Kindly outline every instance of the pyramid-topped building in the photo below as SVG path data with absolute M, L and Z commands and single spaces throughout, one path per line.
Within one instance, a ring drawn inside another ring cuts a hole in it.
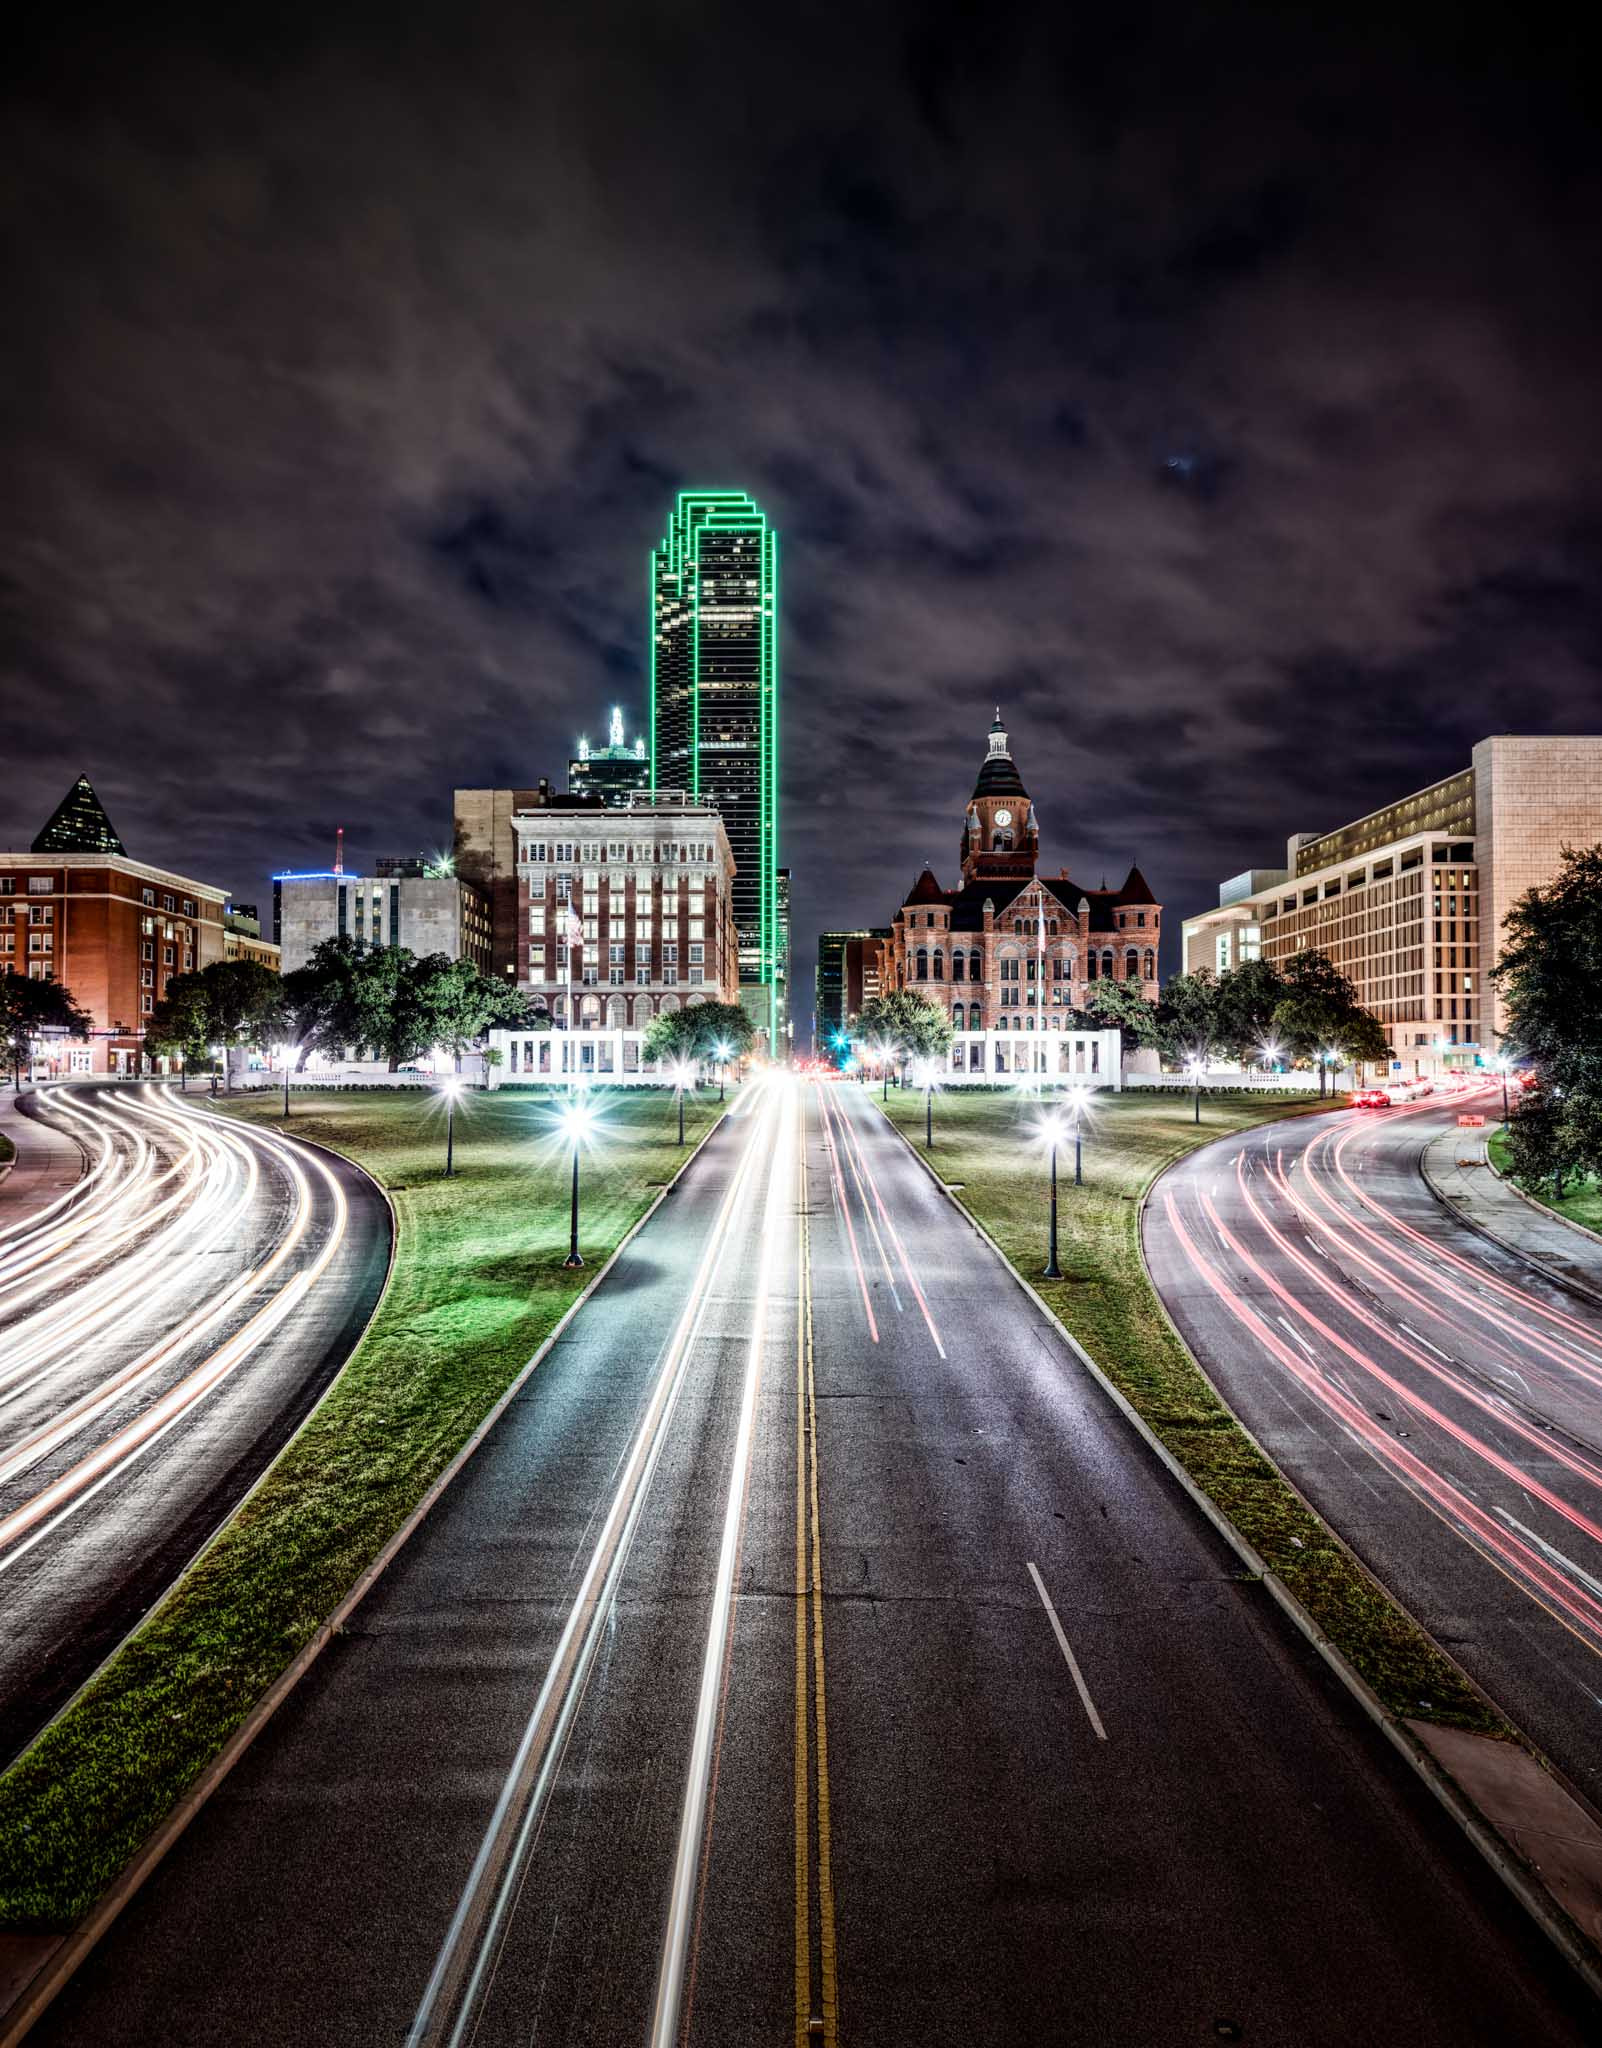
M 86 775 L 80 774 L 33 842 L 31 852 L 44 854 L 81 852 L 125 855 L 126 850 Z

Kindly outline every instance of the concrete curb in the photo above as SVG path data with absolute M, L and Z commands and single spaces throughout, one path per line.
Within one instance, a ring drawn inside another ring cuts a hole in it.
M 682 1178 L 729 1114 L 725 1106 L 565 1311 L 539 1347 L 342 1600 L 77 1926 L 64 1935 L 42 1935 L 39 1942 L 53 1944 L 0 2017 L 0 2048 L 17 2048 L 222 1783 L 462 1470 L 621 1255 Z M 339 1382 L 341 1367 L 321 1399 Z M 257 1481 L 258 1487 L 272 1469 L 270 1465 Z
M 1340 1682 L 1357 1706 L 1417 1775 L 1598 2000 L 1602 2003 L 1602 1957 L 1537 1875 L 1405 1723 L 1391 1713 L 1294 1594 L 1180 1464 L 1123 1393 L 1070 1332 L 978 1219 L 954 1198 L 934 1166 L 886 1114 L 886 1122 L 938 1188 L 989 1247 L 1193 1505 L 1213 1527 Z M 1545 1768 L 1523 1742 L 1519 1745 L 1537 1768 Z
M 1433 1199 L 1452 1219 L 1505 1250 L 1554 1284 L 1595 1306 L 1602 1307 L 1602 1290 L 1549 1264 L 1529 1248 L 1501 1234 L 1468 1212 L 1442 1189 L 1431 1172 L 1428 1161 L 1432 1146 L 1453 1133 L 1447 1132 L 1426 1143 L 1419 1155 L 1419 1173 Z M 1490 1161 L 1488 1135 L 1484 1140 L 1486 1166 L 1504 1186 L 1535 1213 L 1595 1243 L 1602 1244 L 1602 1237 L 1558 1214 L 1521 1190 L 1514 1181 L 1498 1173 Z

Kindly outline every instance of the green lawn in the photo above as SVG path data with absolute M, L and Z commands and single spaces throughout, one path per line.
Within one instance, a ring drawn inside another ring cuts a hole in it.
M 12 1141 L 3 1134 L 0 1134 L 0 1165 L 4 1165 L 14 1157 L 14 1147 Z
M 0 1781 L 0 1928 L 63 1927 L 81 1916 L 330 1613 L 476 1427 L 583 1286 L 720 1113 L 712 1092 L 686 1103 L 686 1152 L 679 1152 L 672 1096 L 647 1090 L 601 1098 L 606 1130 L 582 1164 L 582 1273 L 562 1269 L 568 1241 L 568 1155 L 551 1144 L 549 1098 L 513 1091 L 468 1097 L 456 1115 L 456 1179 L 444 1179 L 444 1123 L 438 1102 L 418 1093 L 295 1095 L 290 1130 L 355 1157 L 389 1190 L 399 1220 L 394 1273 L 371 1329 L 329 1394 L 240 1513 L 139 1632 Z M 276 1123 L 274 1094 L 223 1104 L 242 1119 Z
M 1550 1188 L 1532 1187 L 1522 1180 L 1515 1182 L 1520 1190 L 1564 1218 L 1591 1230 L 1602 1234 L 1602 1184 L 1590 1177 L 1568 1185 L 1561 1200 L 1554 1199 Z M 1511 1181 L 1515 1178 L 1512 1172 L 1510 1148 L 1506 1129 L 1498 1128 L 1491 1133 L 1488 1148 L 1490 1156 L 1498 1171 Z
M 1040 1109 L 1014 1094 L 952 1090 L 936 1097 L 933 1164 L 1001 1247 L 1189 1473 L 1293 1591 L 1392 1712 L 1490 1732 L 1503 1732 L 1446 1658 L 1338 1542 L 1248 1438 L 1179 1341 L 1146 1276 L 1138 1242 L 1141 1198 L 1161 1168 L 1202 1142 L 1286 1114 L 1315 1110 L 1318 1100 L 1205 1095 L 1198 1129 L 1189 1095 L 1097 1094 L 1086 1126 L 1085 1186 L 1072 1186 L 1073 1154 L 1059 1155 L 1061 1281 L 1042 1279 L 1047 1244 L 1046 1161 L 1028 1135 Z M 923 1096 L 892 1090 L 888 1113 L 922 1151 L 924 1122 Z

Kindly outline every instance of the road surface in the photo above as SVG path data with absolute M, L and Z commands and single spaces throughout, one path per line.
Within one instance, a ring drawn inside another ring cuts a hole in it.
M 617 1262 L 385 1576 L 38 2027 L 37 2042 L 65 2044 L 655 2043 L 1296 2043 L 1582 2042 L 1595 2016 L 1506 1894 L 1170 1482 L 861 1091 L 777 1081 L 744 1088 L 738 1108 Z
M 1602 1312 L 1458 1221 L 1431 1195 L 1418 1166 L 1425 1144 L 1456 1120 L 1462 1098 L 1386 1111 L 1345 1111 L 1263 1127 L 1195 1153 L 1161 1178 L 1145 1213 L 1145 1252 L 1159 1291 L 1195 1356 L 1270 1455 L 1409 1609 L 1596 1805 L 1602 1805 Z M 1501 1108 L 1498 1091 L 1475 1096 L 1470 1109 Z
M 332 1156 L 218 1115 L 170 1089 L 67 1087 L 34 1092 L 28 1112 L 83 1146 L 87 1171 L 53 1201 L 12 1223 L 0 1185 L 0 1730 L 0 1762 L 16 1754 L 134 1624 L 247 1489 L 347 1357 L 382 1288 L 390 1244 L 387 1206 L 365 1174 Z

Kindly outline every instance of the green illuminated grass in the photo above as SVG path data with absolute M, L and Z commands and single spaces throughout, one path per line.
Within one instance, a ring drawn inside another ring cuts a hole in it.
M 1505 1129 L 1498 1128 L 1490 1134 L 1488 1150 L 1496 1169 L 1531 1198 L 1560 1216 L 1589 1230 L 1602 1233 L 1602 1183 L 1590 1178 L 1566 1185 L 1562 1200 L 1554 1200 L 1551 1188 L 1535 1188 L 1513 1175 L 1509 1142 Z
M 14 1147 L 11 1141 L 4 1134 L 0 1134 L 0 1165 L 4 1165 L 14 1157 Z
M 290 1129 L 355 1157 L 390 1191 L 399 1224 L 393 1275 L 370 1330 L 323 1403 L 222 1535 L 62 1716 L 0 1779 L 0 1928 L 61 1928 L 81 1917 L 337 1605 L 548 1334 L 581 1287 L 682 1163 L 672 1097 L 651 1091 L 608 1098 L 605 1136 L 583 1165 L 583 1273 L 567 1273 L 568 1157 L 548 1148 L 549 1107 L 532 1092 L 469 1097 L 457 1117 L 456 1179 L 443 1178 L 444 1130 L 438 1104 L 416 1093 L 296 1095 Z M 686 1103 L 687 1144 L 704 1136 L 719 1112 L 712 1094 Z M 248 1121 L 275 1122 L 275 1095 L 222 1104 Z
M 1494 1733 L 1506 1732 L 1426 1634 L 1402 1612 L 1254 1445 L 1191 1358 L 1163 1311 L 1144 1269 L 1139 1236 L 1142 1196 L 1163 1167 L 1205 1141 L 1278 1117 L 1317 1110 L 1317 1099 L 1267 1100 L 1259 1095 L 1207 1096 L 1198 1130 L 1189 1095 L 1101 1094 L 1087 1123 L 1084 1188 L 1073 1188 L 1071 1151 L 1060 1203 L 1060 1282 L 1041 1278 L 1046 1249 L 1045 1167 L 1020 1175 L 1017 1163 L 1039 1109 L 1013 1094 L 954 1090 L 936 1097 L 934 1163 L 945 1182 L 963 1184 L 956 1198 L 969 1209 L 1190 1475 L 1279 1575 L 1393 1713 Z M 891 1090 L 891 1120 L 923 1150 L 923 1097 Z

